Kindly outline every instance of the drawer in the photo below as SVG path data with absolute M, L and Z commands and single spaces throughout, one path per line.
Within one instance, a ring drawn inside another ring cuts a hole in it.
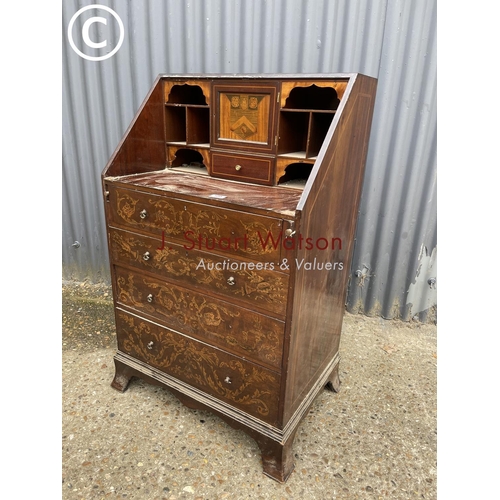
M 256 215 L 218 207 L 159 196 L 146 192 L 127 190 L 109 184 L 109 194 L 108 215 L 111 224 L 121 226 L 132 231 L 142 231 L 161 236 L 167 243 L 171 241 L 179 243 L 187 250 L 198 249 L 231 256 L 240 256 L 260 261 L 279 261 L 282 244 L 282 219 Z
M 248 358 L 255 362 L 264 364 L 275 370 L 281 368 L 284 328 L 284 322 L 269 317 L 212 297 L 204 293 L 195 292 L 173 284 L 133 272 L 116 266 L 114 270 L 115 279 L 116 299 L 119 304 L 132 308 L 141 314 L 147 314 L 168 327 L 199 339 L 244 358 Z
M 280 384 L 280 375 L 267 369 L 165 328 L 117 309 L 116 316 L 118 349 L 214 397 L 261 419 L 270 424 L 275 425 L 278 417 L 278 404 Z
M 234 180 L 270 185 L 273 183 L 273 159 L 251 157 L 239 155 L 220 153 L 212 153 L 212 176 Z
M 110 255 L 113 263 L 132 267 L 153 273 L 171 280 L 182 286 L 202 287 L 205 293 L 214 293 L 231 299 L 231 303 L 238 300 L 242 306 L 251 309 L 256 307 L 280 316 L 284 317 L 286 309 L 286 301 L 288 286 L 288 275 L 276 271 L 277 266 L 271 267 L 270 263 L 238 261 L 199 251 L 187 251 L 181 246 L 172 243 L 162 248 L 161 240 L 113 228 L 109 228 Z

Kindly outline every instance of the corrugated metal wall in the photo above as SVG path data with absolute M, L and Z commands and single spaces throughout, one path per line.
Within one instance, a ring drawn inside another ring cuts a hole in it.
M 93 2 L 67 0 L 63 5 L 63 278 L 109 279 L 104 220 L 100 186 L 100 174 L 157 75 L 163 73 L 316 73 L 358 72 L 377 77 L 379 81 L 348 299 L 348 310 L 407 319 L 417 314 L 424 320 L 434 308 L 436 299 L 436 259 L 436 0 L 379 1 L 361 0 L 252 0 L 118 0 L 99 3 L 114 10 L 124 23 L 124 42 L 116 54 L 103 61 L 85 60 L 72 49 L 68 40 L 68 25 L 77 11 Z M 85 47 L 81 39 L 85 21 L 94 15 L 106 19 L 107 24 L 92 23 L 88 37 L 96 43 L 105 41 L 113 48 L 118 41 L 119 31 L 115 18 L 104 10 L 89 9 L 79 16 L 72 29 L 73 42 L 88 56 L 101 56 L 112 49 Z

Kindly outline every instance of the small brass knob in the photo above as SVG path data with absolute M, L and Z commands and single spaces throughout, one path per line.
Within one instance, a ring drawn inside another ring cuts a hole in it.
M 240 171 L 242 167 L 241 166 L 241 165 L 236 165 L 235 168 L 235 170 L 239 171 L 239 169 Z
M 235 278 L 231 276 L 227 279 L 227 283 L 232 286 L 233 285 L 235 285 Z
M 232 382 L 229 376 L 227 376 L 224 380 L 225 383 L 231 384 Z
M 147 211 L 145 209 L 141 211 L 139 215 L 141 219 L 145 219 L 148 215 Z
M 143 255 L 143 260 L 147 261 L 148 260 L 149 260 L 151 256 L 150 252 L 145 252 Z
M 150 341 L 147 345 L 147 349 L 151 350 L 152 349 L 154 344 L 153 341 Z
M 150 293 L 147 297 L 147 300 L 150 304 L 153 300 L 153 295 L 151 294 Z
M 285 230 L 285 235 L 286 237 L 290 237 L 294 235 L 295 233 L 295 231 L 289 228 Z

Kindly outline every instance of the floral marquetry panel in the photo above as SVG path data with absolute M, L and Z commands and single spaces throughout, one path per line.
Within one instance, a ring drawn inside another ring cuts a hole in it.
M 159 235 L 166 246 L 171 241 L 181 244 L 186 250 L 207 250 L 215 253 L 246 257 L 255 260 L 278 263 L 284 238 L 281 219 L 271 217 L 247 215 L 233 210 L 227 210 L 207 205 L 156 196 L 149 193 L 122 189 L 118 190 L 110 188 L 109 194 L 111 219 L 113 223 L 131 230 L 140 230 Z
M 137 318 L 118 309 L 117 314 L 117 326 L 122 333 L 118 339 L 118 346 L 120 350 L 163 371 L 168 374 L 202 390 L 246 412 L 255 414 L 261 419 L 272 424 L 277 420 L 277 407 L 275 403 L 278 397 L 280 377 L 276 373 L 196 341 L 143 319 Z
M 160 321 L 166 326 L 183 332 L 244 357 L 251 356 L 254 360 L 277 370 L 281 367 L 284 323 L 283 322 L 255 312 L 170 283 L 142 275 L 116 267 L 115 272 L 116 279 L 117 301 L 125 306 L 132 308 L 141 313 L 149 315 Z
M 232 299 L 240 299 L 253 306 L 284 316 L 286 308 L 286 297 L 288 289 L 288 275 L 272 269 L 262 263 L 259 270 L 256 263 L 251 267 L 249 262 L 220 258 L 204 252 L 196 251 L 187 251 L 181 246 L 173 244 L 164 247 L 161 241 L 112 228 L 110 232 L 110 250 L 113 260 L 177 281 L 181 284 L 202 287 L 207 291 L 214 292 Z

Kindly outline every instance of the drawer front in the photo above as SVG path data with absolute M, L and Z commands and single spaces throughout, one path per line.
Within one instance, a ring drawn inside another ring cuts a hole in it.
M 118 303 L 134 309 L 140 313 L 150 315 L 166 326 L 204 341 L 240 356 L 279 370 L 281 365 L 284 329 L 283 322 L 211 297 L 204 293 L 195 292 L 167 282 L 141 275 L 119 267 L 115 267 L 116 298 Z
M 196 341 L 143 319 L 128 314 L 122 310 L 116 309 L 118 349 L 140 360 L 231 405 L 272 424 L 277 423 L 280 380 L 280 376 L 276 373 L 202 343 Z
M 282 219 L 260 216 L 212 206 L 163 197 L 148 193 L 123 189 L 109 185 L 109 216 L 111 224 L 122 226 L 132 231 L 139 230 L 161 236 L 167 243 L 171 241 L 179 243 L 187 250 L 198 249 L 231 256 L 240 256 L 260 261 L 279 262 L 282 237 Z
M 243 306 L 251 309 L 258 307 L 283 317 L 285 313 L 288 284 L 288 275 L 272 270 L 262 262 L 256 263 L 226 259 L 208 253 L 197 251 L 186 251 L 182 246 L 173 244 L 161 248 L 161 240 L 116 229 L 110 228 L 109 233 L 111 260 L 116 264 L 123 264 L 154 273 L 178 282 L 181 285 L 186 284 L 197 287 L 202 287 L 208 293 L 214 292 L 234 300 L 242 301 Z
M 212 153 L 212 176 L 234 180 L 238 180 L 247 182 L 251 182 L 269 185 L 273 183 L 273 159 L 249 157 L 231 154 L 216 153 Z

